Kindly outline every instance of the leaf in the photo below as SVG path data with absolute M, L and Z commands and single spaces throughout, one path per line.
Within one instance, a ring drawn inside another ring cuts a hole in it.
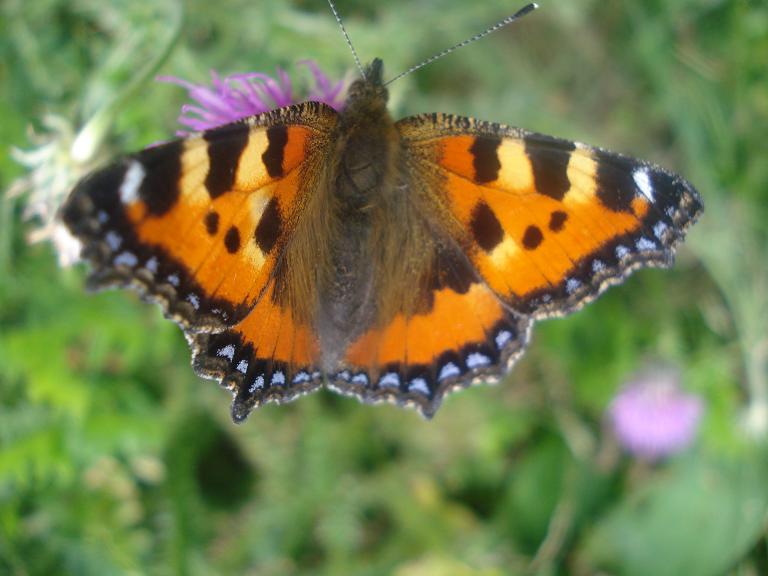
M 724 462 L 691 458 L 677 463 L 668 470 L 660 470 L 656 478 L 625 500 L 597 525 L 587 540 L 584 552 L 590 570 L 603 569 L 629 576 L 653 574 L 657 576 L 688 574 L 703 576 L 723 574 L 752 547 L 765 530 L 768 508 L 768 468 L 764 460 L 756 453 L 752 459 Z

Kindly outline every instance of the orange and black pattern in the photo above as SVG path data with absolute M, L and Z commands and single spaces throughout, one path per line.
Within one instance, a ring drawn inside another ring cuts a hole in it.
M 304 187 L 300 186 L 301 169 L 312 156 L 312 139 L 321 139 L 335 121 L 335 113 L 318 104 L 309 103 L 287 110 L 277 111 L 181 140 L 148 148 L 84 179 L 76 187 L 62 210 L 63 220 L 83 243 L 82 255 L 94 266 L 89 281 L 91 288 L 134 287 L 145 299 L 160 303 L 167 317 L 176 321 L 186 333 L 193 350 L 195 370 L 203 376 L 217 378 L 230 390 L 252 389 L 252 396 L 264 395 L 264 401 L 289 399 L 319 386 L 322 380 L 313 366 L 318 362 L 318 347 L 308 326 L 293 325 L 290 312 L 278 309 L 271 301 L 276 263 Z
M 485 122 L 447 115 L 431 114 L 403 120 L 399 123 L 411 158 L 440 169 L 444 178 L 446 195 L 441 200 L 466 234 L 463 238 L 471 247 L 467 254 L 488 286 L 516 312 L 537 318 L 569 313 L 595 297 L 606 287 L 622 280 L 631 271 L 642 266 L 669 266 L 673 260 L 674 248 L 703 209 L 699 195 L 687 181 L 655 165 L 586 145 Z
M 83 257 L 92 263 L 91 287 L 128 286 L 159 305 L 187 333 L 197 374 L 219 380 L 233 395 L 232 417 L 239 422 L 264 402 L 284 402 L 323 386 L 368 402 L 387 401 L 416 408 L 431 417 L 447 392 L 504 376 L 525 350 L 534 320 L 571 313 L 640 267 L 671 265 L 675 248 L 704 208 L 698 194 L 687 181 L 654 165 L 597 148 L 500 125 L 450 115 L 428 114 L 393 122 L 382 115 L 383 129 L 368 124 L 371 110 L 386 111 L 380 60 L 373 63 L 373 76 L 354 84 L 346 110 L 339 113 L 320 103 L 308 103 L 277 110 L 185 139 L 149 148 L 89 176 L 78 184 L 62 210 L 63 221 L 83 243 Z M 362 286 L 353 284 L 373 277 L 383 258 L 366 219 L 375 203 L 396 191 L 404 202 L 388 209 L 382 238 L 396 242 L 403 233 L 403 263 L 419 262 L 413 285 L 390 291 L 387 277 Z M 388 309 L 376 293 L 407 294 L 411 303 L 383 316 L 372 308 Z M 324 311 L 334 306 L 343 326 L 323 333 Z M 397 169 L 374 165 L 389 158 L 396 150 Z M 343 323 L 347 311 L 362 324 Z M 329 280 L 321 272 L 325 262 L 334 273 Z M 339 193 L 340 178 L 346 178 L 345 195 Z M 366 202 L 347 196 L 358 190 Z M 403 223 L 403 205 L 411 216 Z

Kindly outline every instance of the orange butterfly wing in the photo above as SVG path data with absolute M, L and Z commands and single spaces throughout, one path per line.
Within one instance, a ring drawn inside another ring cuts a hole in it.
M 181 324 L 194 351 L 194 367 L 200 375 L 218 379 L 235 394 L 234 418 L 242 419 L 253 406 L 266 401 L 285 401 L 321 385 L 320 374 L 312 367 L 319 361 L 317 342 L 308 324 L 296 324 L 290 311 L 275 303 L 275 275 L 283 244 L 297 221 L 314 183 L 307 180 L 303 166 L 324 160 L 325 142 L 337 119 L 337 112 L 322 104 L 307 103 L 274 111 L 181 140 L 150 147 L 84 179 L 74 189 L 62 211 L 63 220 L 83 244 L 83 254 L 94 266 L 89 280 L 92 287 L 129 286 L 138 290 L 145 299 L 160 302 L 166 315 Z
M 493 382 L 512 367 L 528 342 L 531 322 L 526 318 L 512 314 L 485 285 L 474 282 L 461 291 L 449 286 L 433 290 L 430 310 L 407 317 L 399 315 L 388 325 L 380 329 L 371 329 L 349 347 L 345 358 L 346 368 L 333 376 L 330 387 L 343 394 L 355 396 L 367 402 L 385 401 L 416 408 L 427 418 L 435 413 L 446 394 L 479 382 Z
M 699 195 L 689 182 L 656 166 L 593 147 L 494 124 L 449 115 L 431 114 L 406 119 L 398 123 L 416 174 L 438 171 L 440 184 L 436 200 L 456 238 L 488 287 L 516 312 L 534 317 L 565 315 L 598 296 L 606 287 L 619 282 L 639 267 L 672 265 L 675 247 L 703 210 Z
M 333 388 L 369 401 L 385 400 L 414 406 L 431 417 L 446 393 L 479 381 L 495 380 L 507 373 L 527 344 L 533 319 L 572 312 L 641 266 L 670 266 L 676 245 L 702 210 L 701 200 L 690 183 L 656 166 L 592 147 L 511 128 L 448 115 L 430 114 L 401 120 L 397 124 L 403 143 L 403 159 L 412 195 L 429 195 L 429 210 L 437 230 L 451 237 L 448 259 L 439 260 L 436 274 L 449 280 L 432 284 L 432 309 L 407 318 L 400 316 L 383 328 L 371 330 L 350 347 L 346 356 L 347 368 L 335 376 Z

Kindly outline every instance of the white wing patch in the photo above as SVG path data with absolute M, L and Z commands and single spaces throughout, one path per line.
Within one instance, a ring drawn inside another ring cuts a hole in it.
M 646 168 L 639 168 L 633 172 L 633 178 L 638 188 L 647 199 L 651 202 L 655 202 L 654 193 L 654 189 L 649 176 L 648 172 Z
M 119 193 L 122 203 L 126 205 L 135 202 L 138 198 L 138 190 L 145 177 L 146 173 L 140 162 L 132 161 L 120 186 Z

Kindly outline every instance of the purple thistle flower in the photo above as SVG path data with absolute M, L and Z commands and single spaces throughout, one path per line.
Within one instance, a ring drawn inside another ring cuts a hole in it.
M 297 103 L 298 99 L 294 98 L 291 80 L 288 73 L 278 67 L 276 79 L 266 74 L 258 72 L 234 74 L 221 78 L 215 71 L 211 71 L 211 86 L 195 84 L 179 78 L 170 76 L 157 77 L 158 81 L 174 83 L 185 88 L 190 96 L 197 104 L 184 104 L 178 122 L 194 131 L 203 131 L 237 121 L 249 116 L 263 113 L 273 109 Z M 338 110 L 343 106 L 347 83 L 346 79 L 334 83 L 321 71 L 315 62 L 307 60 L 298 62 L 310 69 L 314 83 L 309 92 L 308 100 L 320 101 Z M 179 130 L 177 136 L 186 136 L 191 133 L 185 130 Z
M 642 459 L 654 461 L 680 452 L 690 445 L 695 438 L 703 411 L 703 403 L 699 396 L 686 393 L 679 387 L 679 375 L 673 370 L 655 369 L 638 375 L 627 383 L 614 399 L 608 410 L 608 416 L 619 444 L 630 453 Z
M 348 83 L 348 77 L 336 83 L 332 83 L 328 77 L 322 72 L 314 61 L 308 60 L 298 62 L 310 69 L 316 85 L 312 89 L 307 100 L 323 102 L 337 110 L 339 110 L 343 107 Z

